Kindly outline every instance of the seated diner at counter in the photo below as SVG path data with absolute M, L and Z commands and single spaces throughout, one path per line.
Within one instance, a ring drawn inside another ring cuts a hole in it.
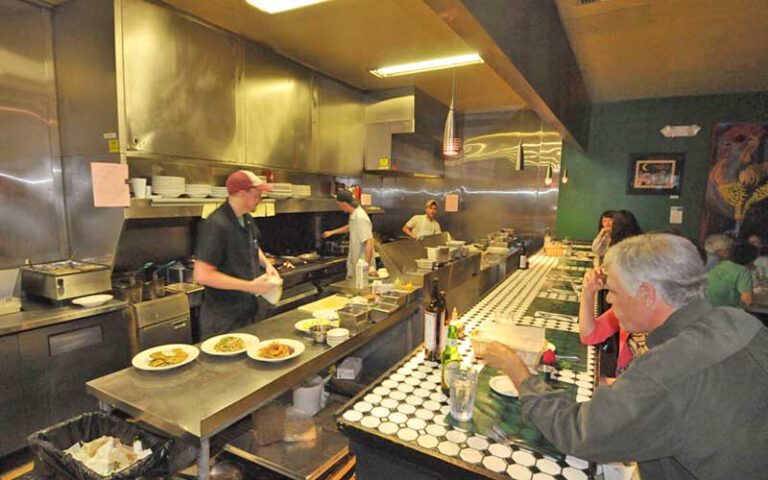
M 711 306 L 706 300 L 706 271 L 696 248 L 688 239 L 670 234 L 644 234 L 626 240 L 608 250 L 605 260 L 607 275 L 608 297 L 623 328 L 629 332 L 648 332 L 649 352 L 635 359 L 615 384 L 597 387 L 591 401 L 578 403 L 529 373 L 525 365 L 513 350 L 499 343 L 493 342 L 485 352 L 485 363 L 506 373 L 519 389 L 523 420 L 532 422 L 561 452 L 595 462 L 637 462 L 642 479 L 761 479 L 768 475 L 768 409 L 765 404 L 768 393 L 768 330 L 755 318 L 740 309 Z

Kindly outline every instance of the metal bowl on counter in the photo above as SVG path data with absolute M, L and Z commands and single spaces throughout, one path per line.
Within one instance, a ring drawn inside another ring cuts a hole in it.
M 318 324 L 310 327 L 309 330 L 315 343 L 322 344 L 326 342 L 328 332 L 331 328 L 331 324 Z

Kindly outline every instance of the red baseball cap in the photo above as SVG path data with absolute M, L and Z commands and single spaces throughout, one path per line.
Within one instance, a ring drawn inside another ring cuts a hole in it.
M 225 184 L 229 194 L 234 194 L 241 191 L 248 190 L 251 188 L 258 188 L 262 191 L 272 191 L 272 185 L 265 182 L 252 172 L 244 170 L 238 170 L 231 174 L 227 179 Z

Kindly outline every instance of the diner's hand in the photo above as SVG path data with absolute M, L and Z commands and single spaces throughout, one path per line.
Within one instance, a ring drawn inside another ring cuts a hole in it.
M 599 266 L 586 272 L 583 279 L 582 294 L 588 298 L 592 298 L 596 292 L 606 288 L 605 281 L 605 275 Z
M 487 365 L 503 372 L 510 378 L 518 389 L 523 381 L 531 375 L 527 367 L 514 350 L 504 344 L 497 342 L 491 342 L 483 353 L 483 359 Z
M 334 235 L 334 233 L 332 230 L 322 231 L 322 237 L 324 238 L 328 238 Z

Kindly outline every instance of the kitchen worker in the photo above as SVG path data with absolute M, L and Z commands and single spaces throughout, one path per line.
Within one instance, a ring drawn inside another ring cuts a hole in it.
M 199 233 L 195 252 L 194 277 L 196 282 L 206 287 L 199 315 L 201 341 L 218 334 L 229 332 L 253 322 L 257 312 L 257 295 L 266 293 L 275 287 L 270 277 L 279 277 L 277 270 L 269 263 L 259 245 L 260 232 L 250 214 L 261 201 L 262 192 L 270 190 L 271 186 L 249 171 L 240 170 L 231 174 L 226 181 L 229 198 L 202 223 Z
M 437 200 L 431 199 L 425 203 L 425 215 L 415 215 L 402 227 L 402 231 L 406 233 L 410 237 L 416 239 L 420 239 L 426 236 L 442 233 L 440 225 L 435 219 L 438 208 Z
M 368 215 L 360 205 L 349 190 L 343 189 L 337 193 L 336 198 L 339 208 L 350 216 L 348 224 L 338 228 L 322 232 L 323 238 L 346 233 L 350 234 L 349 251 L 347 259 L 347 278 L 354 278 L 355 267 L 359 259 L 363 259 L 368 264 L 369 275 L 377 276 L 375 265 L 373 261 L 373 251 L 374 245 L 372 223 Z
M 648 352 L 634 359 L 627 370 L 611 386 L 598 386 L 590 401 L 577 402 L 562 391 L 553 389 L 540 378 L 532 376 L 515 351 L 495 341 L 487 347 L 484 357 L 486 365 L 503 370 L 518 388 L 524 421 L 532 423 L 561 452 L 594 462 L 637 462 L 642 479 L 764 479 L 768 470 L 768 409 L 765 404 L 768 393 L 768 331 L 758 319 L 736 308 L 711 306 L 706 300 L 707 282 L 705 267 L 694 244 L 685 238 L 670 234 L 645 234 L 632 237 L 610 247 L 605 256 L 607 298 L 623 328 L 630 333 L 647 332 Z

